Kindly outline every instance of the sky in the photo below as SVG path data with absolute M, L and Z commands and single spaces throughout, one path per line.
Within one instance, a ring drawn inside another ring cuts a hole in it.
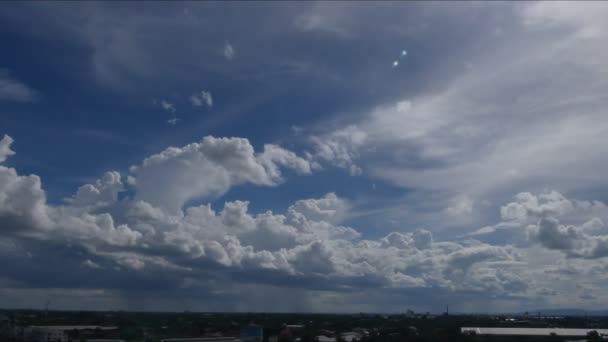
M 608 295 L 608 112 L 608 3 L 604 2 L 94 2 L 27 2 L 6 2 L 0 10 L 0 302 L 6 308 L 43 308 L 49 300 L 51 309 L 285 312 L 403 312 L 407 310 L 441 312 L 448 304 L 452 312 L 509 312 L 551 308 L 599 309 Z

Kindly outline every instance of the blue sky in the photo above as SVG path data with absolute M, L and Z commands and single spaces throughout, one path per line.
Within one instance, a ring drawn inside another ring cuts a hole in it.
M 605 117 L 608 89 L 607 6 L 602 2 L 380 3 L 352 2 L 172 2 L 168 3 L 106 2 L 12 2 L 0 8 L 0 139 L 0 267 L 0 299 L 10 307 L 37 307 L 51 297 L 58 308 L 162 310 L 269 311 L 368 311 L 441 310 L 447 302 L 456 311 L 504 311 L 556 307 L 594 308 L 606 294 L 608 196 L 605 182 L 608 122 Z

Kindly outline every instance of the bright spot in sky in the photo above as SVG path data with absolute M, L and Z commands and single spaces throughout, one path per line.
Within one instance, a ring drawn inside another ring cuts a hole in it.
M 398 61 L 394 61 L 393 63 L 393 67 L 397 67 L 399 64 L 399 62 Z
M 401 55 L 402 57 L 407 55 L 407 51 L 406 50 L 402 50 Z

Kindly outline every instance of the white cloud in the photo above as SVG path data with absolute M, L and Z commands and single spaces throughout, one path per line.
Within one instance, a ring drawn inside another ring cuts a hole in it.
M 196 93 L 191 95 L 189 99 L 192 105 L 198 107 L 202 106 L 206 106 L 210 108 L 213 107 L 213 99 L 211 93 L 207 91 L 203 90 L 199 93 Z
M 168 112 L 173 113 L 177 112 L 176 111 L 176 108 L 174 104 L 171 103 L 164 99 L 162 99 L 160 103 L 161 107 Z
M 550 250 L 560 251 L 570 258 L 602 258 L 608 256 L 608 228 L 604 223 L 608 218 L 608 206 L 604 203 L 597 201 L 585 201 L 569 199 L 557 191 L 548 191 L 535 195 L 528 192 L 517 194 L 513 201 L 502 206 L 500 211 L 503 222 L 495 225 L 482 228 L 471 235 L 495 234 L 508 232 L 512 234 L 527 233 L 529 241 Z
M 72 205 L 55 207 L 47 205 L 45 192 L 42 188 L 40 179 L 37 175 L 22 176 L 18 175 L 15 169 L 0 166 L 0 221 L 3 227 L 9 233 L 21 232 L 25 235 L 44 239 L 61 238 L 68 238 L 96 244 L 100 242 L 113 245 L 132 245 L 138 238 L 140 234 L 130 229 L 125 225 L 115 225 L 112 216 L 107 213 L 97 214 L 95 211 L 116 201 L 118 193 L 122 188 L 118 172 L 108 172 L 102 179 L 90 184 L 80 187 L 76 195 L 68 201 Z
M 365 146 L 368 137 L 366 132 L 360 129 L 356 126 L 349 126 L 330 133 L 318 136 L 311 136 L 311 140 L 314 147 L 314 153 L 313 157 L 321 161 L 326 162 L 339 167 L 349 169 L 352 175 L 358 175 L 362 172 L 359 166 L 355 165 L 355 160 L 359 155 L 360 150 Z
M 176 118 L 172 118 L 168 120 L 167 119 L 167 123 L 172 126 L 175 126 L 181 119 L 174 117 Z
M 576 37 L 583 38 L 599 38 L 608 32 L 608 25 L 605 20 L 605 16 L 608 15 L 608 5 L 602 2 L 581 2 L 577 3 L 567 2 L 558 2 L 545 1 L 533 3 L 521 9 L 526 24 L 536 28 L 547 29 L 566 27 L 572 29 Z
M 181 147 L 171 147 L 159 153 L 146 158 L 141 165 L 132 167 L 131 171 L 135 179 L 138 198 L 162 207 L 178 210 L 189 200 L 197 198 L 207 198 L 224 194 L 231 186 L 247 183 L 266 186 L 275 186 L 282 182 L 282 175 L 280 167 L 286 167 L 301 173 L 311 173 L 310 166 L 306 160 L 298 157 L 293 153 L 275 145 L 265 145 L 263 153 L 256 153 L 247 139 L 237 138 L 217 138 L 209 136 L 204 138 L 200 143 L 194 143 Z
M 340 286 L 354 292 L 365 286 L 387 292 L 429 287 L 434 295 L 444 290 L 457 301 L 457 291 L 478 291 L 475 297 L 501 299 L 501 294 L 525 296 L 560 294 L 559 298 L 547 298 L 548 303 L 575 303 L 580 290 L 567 284 L 582 279 L 596 284 L 584 286 L 598 298 L 605 296 L 606 247 L 606 206 L 600 202 L 571 200 L 560 194 L 537 190 L 554 187 L 564 194 L 585 193 L 590 187 L 600 192 L 605 181 L 608 126 L 604 117 L 606 86 L 606 12 L 602 3 L 537 2 L 518 6 L 521 22 L 510 24 L 512 7 L 500 5 L 501 28 L 481 29 L 464 42 L 440 23 L 445 17 L 410 11 L 406 21 L 397 4 L 355 16 L 357 6 L 325 3 L 311 4 L 311 11 L 296 11 L 296 37 L 315 38 L 314 32 L 326 33 L 322 39 L 349 38 L 332 45 L 344 51 L 342 44 L 368 47 L 364 34 L 397 43 L 408 37 L 420 37 L 429 52 L 458 52 L 432 66 L 433 76 L 413 73 L 404 78 L 378 63 L 337 66 L 322 58 L 323 67 L 284 60 L 294 55 L 275 56 L 276 65 L 331 74 L 345 72 L 344 80 L 374 90 L 361 103 L 374 102 L 373 95 L 388 99 L 362 116 L 349 110 L 344 125 L 313 133 L 311 153 L 304 159 L 273 144 L 256 153 L 249 144 L 227 139 L 224 147 L 204 142 L 163 151 L 134 169 L 125 182 L 119 174 L 84 185 L 65 205 L 49 205 L 37 175 L 20 175 L 13 169 L 0 166 L 0 226 L 6 233 L 29 226 L 22 232 L 44 240 L 58 239 L 79 246 L 103 260 L 83 255 L 101 265 L 114 263 L 137 272 L 148 272 L 153 265 L 177 265 L 192 278 L 221 279 L 212 269 L 219 267 L 251 281 L 295 281 L 289 286 Z M 171 80 L 170 75 L 187 75 L 183 67 L 195 65 L 227 75 L 215 64 L 223 44 L 219 40 L 206 51 L 205 44 L 181 44 L 189 50 L 167 49 L 167 42 L 179 35 L 200 43 L 202 28 L 151 13 L 128 14 L 94 6 L 87 10 L 67 13 L 50 11 L 47 20 L 62 28 L 48 31 L 89 48 L 95 76 L 123 87 L 123 80 Z M 188 205 L 225 192 L 238 184 L 277 185 L 285 178 L 285 167 L 306 175 L 317 165 L 335 165 L 355 174 L 377 177 L 378 197 L 387 189 L 383 181 L 405 187 L 410 194 L 395 225 L 418 227 L 414 217 L 421 206 L 432 206 L 435 224 L 420 225 L 433 230 L 391 229 L 378 223 L 378 231 L 363 228 L 364 235 L 343 223 L 351 203 L 334 194 L 294 202 L 285 212 L 252 213 L 248 201 L 229 201 L 215 210 L 209 205 Z M 460 230 L 440 230 L 462 216 L 472 216 L 482 209 L 498 209 L 482 205 L 486 199 L 498 205 L 508 196 L 529 189 L 499 209 L 502 222 L 477 230 L 475 239 Z M 257 68 L 263 56 L 248 53 L 246 66 L 228 74 L 232 78 Z M 311 297 L 329 308 L 337 294 L 331 291 Z M 513 239 L 516 247 L 509 247 L 503 236 L 529 233 L 531 241 Z M 27 91 L 9 82 L 11 98 L 28 98 Z M 9 137 L 0 141 L 0 160 L 11 156 Z M 235 49 L 227 42 L 219 58 L 235 59 Z M 442 7 L 453 16 L 470 7 Z M 250 46 L 275 46 L 273 40 L 261 39 Z M 84 17 L 91 18 L 85 31 L 75 24 Z M 382 54 L 366 56 L 367 61 L 388 61 Z M 440 32 L 450 32 L 451 44 L 444 44 Z M 165 100 L 162 109 L 175 113 L 175 106 Z M 295 45 L 279 46 L 274 51 L 280 54 Z M 120 201 L 118 193 L 124 186 L 131 187 Z M 197 17 L 200 10 L 194 5 L 188 17 Z M 368 293 L 361 294 L 351 302 L 366 301 Z M 197 98 L 203 106 L 212 104 L 200 94 Z M 394 89 L 410 89 L 398 99 Z M 447 242 L 451 235 L 464 233 L 453 242 Z M 431 298 L 427 291 L 412 297 Z M 405 62 L 403 51 L 394 63 Z M 498 18 L 492 15 L 476 15 L 475 18 Z M 561 276 L 554 284 L 545 278 Z M 404 301 L 389 294 L 392 303 Z M 267 68 L 251 76 L 267 75 Z M 67 22 L 48 18 L 75 18 Z M 299 44 L 296 40 L 282 39 L 289 44 Z M 420 59 L 420 70 L 429 70 Z M 271 17 L 284 18 L 269 10 Z M 274 277 L 264 277 L 269 269 Z
M 366 114 L 352 119 L 344 117 L 333 131 L 314 134 L 313 143 L 321 160 L 335 160 L 338 166 L 359 165 L 369 175 L 428 196 L 439 193 L 449 198 L 467 195 L 475 202 L 501 202 L 513 193 L 526 189 L 555 188 L 565 192 L 586 190 L 598 186 L 608 171 L 608 165 L 603 157 L 608 151 L 608 121 L 604 120 L 605 94 L 608 87 L 608 49 L 600 41 L 608 36 L 603 19 L 607 6 L 601 3 L 593 4 L 538 2 L 523 5 L 516 13 L 520 32 L 498 40 L 494 39 L 484 51 L 462 61 L 474 63 L 475 69 L 457 71 L 447 80 L 438 80 L 437 86 L 405 98 L 378 105 Z M 363 144 L 333 137 L 349 127 L 355 127 L 366 140 Z
M 0 166 L 0 221 L 7 220 L 2 225 L 4 229 L 14 229 L 21 226 L 29 226 L 34 225 L 46 228 L 50 225 L 46 205 L 46 196 L 41 187 L 40 179 L 37 175 L 23 176 L 18 175 L 15 169 Z
M 571 225 L 562 225 L 557 219 L 550 217 L 545 218 L 541 218 L 537 224 L 528 226 L 528 230 L 531 241 L 539 243 L 545 248 L 562 251 L 567 255 L 571 257 L 594 258 L 602 258 L 608 256 L 608 230 L 600 219 L 594 218 L 586 222 L 579 226 Z
M 26 85 L 10 77 L 8 71 L 4 69 L 0 69 L 0 101 L 30 102 L 34 100 L 36 96 L 36 92 L 32 89 Z
M 329 18 L 322 13 L 319 11 L 314 11 L 309 13 L 305 13 L 297 17 L 294 22 L 294 26 L 299 30 L 305 32 L 315 32 L 315 31 L 334 34 L 339 37 L 347 38 L 350 34 L 344 28 L 340 26 L 334 18 Z
M 227 41 L 224 47 L 223 52 L 224 57 L 228 60 L 230 60 L 234 59 L 236 53 L 234 47 L 228 42 Z
M 100 265 L 89 259 L 87 259 L 81 263 L 85 267 L 87 267 L 93 269 L 100 269 L 102 268 Z
M 124 191 L 124 187 L 122 182 L 120 173 L 113 171 L 106 172 L 102 178 L 97 180 L 94 184 L 86 184 L 78 188 L 77 193 L 71 198 L 67 199 L 67 202 L 76 206 L 104 206 L 112 203 L 116 201 L 120 192 Z
M 12 144 L 14 140 L 9 136 L 5 134 L 1 140 L 0 141 L 0 163 L 4 162 L 9 157 L 15 154 L 15 152 L 11 150 L 11 144 Z
M 502 206 L 500 211 L 503 220 L 508 222 L 513 221 L 523 224 L 532 222 L 536 222 L 539 218 L 548 217 L 555 217 L 572 222 L 582 222 L 594 217 L 605 219 L 608 218 L 608 206 L 602 202 L 598 201 L 586 201 L 566 198 L 563 194 L 553 190 L 542 192 L 537 195 L 527 192 L 523 192 L 518 194 L 514 197 L 514 201 Z
M 354 229 L 340 224 L 351 206 L 332 192 L 318 199 L 297 200 L 283 215 L 269 212 L 250 214 L 247 201 L 226 202 L 220 212 L 214 211 L 210 205 L 191 206 L 175 212 L 172 200 L 183 203 L 191 196 L 203 194 L 213 187 L 201 181 L 217 184 L 217 179 L 228 179 L 227 187 L 247 181 L 259 185 L 276 185 L 281 176 L 277 166 L 288 167 L 304 173 L 311 172 L 308 164 L 293 154 L 275 145 L 267 145 L 262 153 L 255 154 L 247 139 L 207 137 L 200 143 L 169 149 L 148 158 L 132 171 L 136 176 L 135 199 L 118 200 L 118 193 L 123 190 L 122 176 L 117 172 L 108 172 L 101 179 L 81 187 L 65 206 L 54 206 L 47 204 L 38 176 L 18 176 L 13 169 L 0 167 L 0 219 L 14 222 L 18 217 L 23 224 L 6 233 L 12 236 L 26 235 L 41 240 L 68 240 L 84 247 L 95 258 L 87 257 L 80 262 L 87 268 L 98 268 L 101 260 L 138 272 L 145 272 L 150 266 L 169 272 L 186 272 L 195 277 L 198 263 L 208 262 L 230 268 L 245 275 L 270 271 L 287 282 L 308 278 L 331 289 L 360 283 L 382 288 L 443 288 L 453 290 L 480 290 L 481 281 L 496 293 L 525 291 L 514 285 L 521 276 L 514 270 L 503 267 L 521 258 L 510 246 L 493 246 L 473 240 L 458 242 L 435 241 L 431 232 L 421 229 L 408 233 L 395 232 L 376 240 L 366 240 Z M 171 199 L 168 204 L 146 194 L 146 186 L 160 187 L 162 195 Z M 187 194 L 174 194 L 179 188 L 173 184 L 185 184 L 196 190 Z M 495 262 L 502 262 L 503 270 L 492 268 Z M 479 275 L 482 269 L 493 277 Z M 477 286 L 471 282 L 481 276 Z M 256 282 L 264 282 L 263 278 L 256 277 Z
M 454 198 L 450 201 L 449 206 L 445 209 L 448 215 L 453 216 L 460 216 L 469 215 L 473 212 L 474 204 L 475 204 L 473 200 L 467 196 L 459 196 L 461 197 Z
M 333 223 L 337 223 L 341 221 L 349 208 L 349 204 L 344 199 L 338 198 L 335 193 L 328 193 L 323 198 L 317 199 L 300 200 L 294 203 L 289 209 L 290 215 L 295 216 L 302 215 L 310 220 L 317 221 L 325 221 Z

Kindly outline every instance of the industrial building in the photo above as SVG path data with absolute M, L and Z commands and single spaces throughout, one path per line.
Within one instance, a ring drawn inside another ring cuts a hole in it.
M 517 328 L 475 327 L 461 327 L 461 333 L 469 335 L 483 335 L 523 337 L 530 336 L 554 336 L 578 338 L 586 337 L 589 332 L 596 331 L 601 336 L 608 336 L 608 329 L 583 329 L 561 328 L 523 328 L 515 327 Z

